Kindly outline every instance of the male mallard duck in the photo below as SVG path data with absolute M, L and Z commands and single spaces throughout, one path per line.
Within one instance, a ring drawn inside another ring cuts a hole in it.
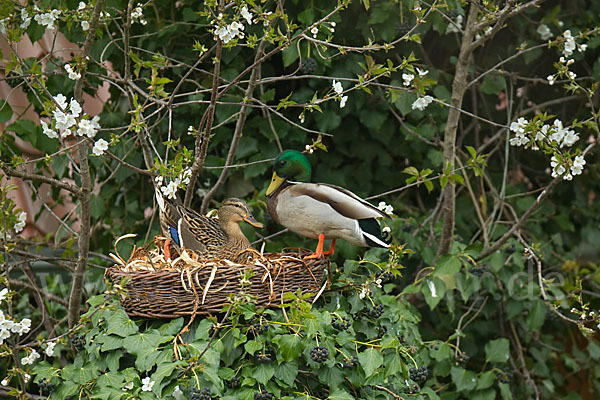
M 262 224 L 255 219 L 245 202 L 236 198 L 227 199 L 218 210 L 218 220 L 204 216 L 189 208 L 165 198 L 156 190 L 156 197 L 159 208 L 159 216 L 162 234 L 176 244 L 179 248 L 191 250 L 197 253 L 201 259 L 220 259 L 224 258 L 231 259 L 241 251 L 251 247 L 249 240 L 245 237 L 239 225 L 240 221 L 245 221 L 258 228 L 263 228 Z M 165 248 L 165 254 L 170 258 L 167 241 Z
M 274 162 L 274 171 L 271 182 L 266 191 L 268 211 L 278 223 L 301 235 L 319 240 L 316 251 L 309 258 L 320 257 L 334 253 L 336 239 L 341 238 L 357 246 L 366 247 L 390 247 L 382 236 L 378 218 L 389 216 L 366 201 L 344 188 L 328 184 L 308 183 L 311 176 L 311 166 L 308 160 L 302 153 L 292 150 L 286 150 L 279 155 Z M 325 238 L 332 240 L 329 251 L 323 252 L 323 245 Z

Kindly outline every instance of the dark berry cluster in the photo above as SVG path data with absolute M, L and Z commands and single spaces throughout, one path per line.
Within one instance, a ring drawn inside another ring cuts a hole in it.
M 424 382 L 427 378 L 427 366 L 422 366 L 418 368 L 410 368 L 409 372 L 410 376 L 410 379 L 416 382 Z
M 269 354 L 260 354 L 256 355 L 256 361 L 259 363 L 266 363 L 271 361 L 271 358 Z
M 380 327 L 377 327 L 378 333 L 378 338 L 381 339 L 388 331 L 388 329 L 386 325 L 384 325 Z
M 51 382 L 45 378 L 43 378 L 37 382 L 40 392 L 43 396 L 47 396 L 51 393 L 54 388 L 55 384 Z
M 481 276 L 485 273 L 486 269 L 485 266 L 477 266 L 479 267 L 474 267 L 469 270 L 471 274 L 475 275 L 476 276 Z
M 228 381 L 227 383 L 229 387 L 234 388 L 239 388 L 241 385 L 241 380 L 239 377 L 235 377 Z
M 322 346 L 318 345 L 320 346 L 316 346 L 310 351 L 310 355 L 313 361 L 320 363 L 326 362 L 329 356 L 329 350 L 324 346 Z
M 342 365 L 343 368 L 351 368 L 357 365 L 358 361 L 358 359 L 356 356 L 352 356 L 348 358 L 344 358 Z
M 375 306 L 374 307 L 369 309 L 368 314 L 373 318 L 378 318 L 383 314 L 384 310 L 384 306 L 381 304 Z
M 308 57 L 308 58 L 302 61 L 301 68 L 301 72 L 304 74 L 312 74 L 316 71 L 317 67 L 317 63 L 315 59 L 311 57 Z
M 255 335 L 259 335 L 264 333 L 267 332 L 268 328 L 268 324 L 265 324 L 263 325 L 259 323 L 254 323 L 252 326 L 252 330 L 254 331 Z
M 203 388 L 201 389 L 195 388 L 191 391 L 190 398 L 192 400 L 211 400 L 212 397 L 210 388 Z
M 340 330 L 344 330 L 348 329 L 351 325 L 351 320 L 350 318 L 346 316 L 342 316 L 341 318 L 335 318 L 332 322 L 332 326 L 337 329 Z
M 74 335 L 71 339 L 72 344 L 77 351 L 83 351 L 85 348 L 85 343 L 83 339 L 78 335 Z
M 271 393 L 265 390 L 260 390 L 262 391 L 256 392 L 254 394 L 254 399 L 257 400 L 270 400 L 274 398 L 274 395 Z
M 378 279 L 382 280 L 381 281 L 381 283 L 385 283 L 389 281 L 394 278 L 394 276 L 391 272 L 387 271 L 382 271 L 380 274 L 379 272 Z

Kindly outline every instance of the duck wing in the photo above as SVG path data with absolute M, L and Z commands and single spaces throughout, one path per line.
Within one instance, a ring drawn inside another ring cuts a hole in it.
M 226 243 L 228 239 L 225 233 L 216 219 L 207 217 L 200 214 L 191 209 L 185 208 L 181 218 L 178 224 L 178 231 L 180 234 L 182 247 L 188 249 L 193 250 L 199 253 L 212 252 L 220 248 Z
M 352 192 L 342 187 L 329 184 L 312 183 L 290 182 L 291 186 L 287 189 L 293 194 L 299 196 L 306 195 L 320 202 L 325 203 L 332 207 L 338 213 L 348 218 L 358 220 L 383 217 L 390 218 L 387 214 L 361 198 Z

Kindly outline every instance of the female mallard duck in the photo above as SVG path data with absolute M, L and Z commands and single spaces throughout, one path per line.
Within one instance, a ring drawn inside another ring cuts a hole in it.
M 159 208 L 159 216 L 162 234 L 182 249 L 193 250 L 202 259 L 232 259 L 241 251 L 251 247 L 249 240 L 245 237 L 239 225 L 240 221 L 245 221 L 258 228 L 262 228 L 264 226 L 254 218 L 249 208 L 244 201 L 236 198 L 227 199 L 218 210 L 218 219 L 207 217 L 200 214 L 193 210 L 166 198 L 156 191 L 156 197 Z M 165 255 L 170 258 L 168 249 L 169 241 L 165 245 Z
M 308 183 L 311 176 L 311 167 L 309 161 L 301 152 L 288 150 L 281 153 L 274 162 L 274 171 L 271 182 L 266 191 L 268 211 L 277 222 L 298 234 L 319 240 L 316 251 L 309 258 L 320 257 L 334 253 L 336 239 L 341 238 L 357 246 L 366 247 L 379 247 L 388 248 L 389 245 L 382 236 L 378 218 L 389 216 L 366 201 L 344 188 L 328 184 Z M 329 251 L 323 252 L 323 243 L 326 238 L 332 240 Z

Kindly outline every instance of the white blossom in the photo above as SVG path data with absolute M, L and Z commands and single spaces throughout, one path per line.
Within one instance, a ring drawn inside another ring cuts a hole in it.
M 561 144 L 560 145 L 561 149 L 564 146 L 571 147 L 579 138 L 578 134 L 573 130 L 569 130 L 567 129 L 563 138 L 563 140 Z
M 551 161 L 551 165 L 553 169 L 551 176 L 555 178 L 559 176 L 562 176 L 566 171 L 566 170 L 563 165 L 559 162 L 556 156 L 552 156 Z
M 463 17 L 462 15 L 458 15 L 455 20 L 455 24 L 450 23 L 447 27 L 445 34 L 452 33 L 459 33 L 462 28 Z
M 14 224 L 13 228 L 16 234 L 17 233 L 22 232 L 26 225 L 26 222 L 27 214 L 25 211 L 21 211 L 17 216 L 17 223 Z
M 389 215 L 393 213 L 393 206 L 391 205 L 387 205 L 384 201 L 380 201 L 377 207 L 377 208 L 385 213 Z
M 89 22 L 85 20 L 81 21 L 82 30 L 84 31 L 88 31 L 89 29 Z
M 47 137 L 52 138 L 58 138 L 58 133 L 50 128 L 46 122 L 42 121 L 41 120 L 41 124 L 43 131 L 43 132 Z
M 18 333 L 19 335 L 20 336 L 30 331 L 31 324 L 31 320 L 28 318 L 24 318 L 21 322 L 17 323 L 13 323 L 10 330 L 14 333 Z
M 555 78 L 554 75 L 549 75 L 546 79 L 548 80 L 548 84 L 552 86 L 552 84 L 553 86 L 555 82 Z
M 248 25 L 252 25 L 252 22 L 253 14 L 249 12 L 246 6 L 244 6 L 243 8 L 242 6 L 241 13 L 242 17 L 247 20 Z
M 53 97 L 53 98 L 56 103 L 63 110 L 67 108 L 67 101 L 66 97 L 62 94 L 59 94 Z
M 80 73 L 73 70 L 71 65 L 69 64 L 65 64 L 64 67 L 65 71 L 68 73 L 68 77 L 73 80 L 77 80 L 81 78 L 81 74 Z M 71 101 L 71 103 L 76 100 L 72 99 Z
M 161 190 L 164 196 L 165 196 L 169 199 L 175 199 L 176 197 L 176 193 L 178 188 L 178 184 L 175 180 L 170 182 L 167 186 L 163 186 L 162 185 Z
M 78 5 L 78 10 L 82 10 L 86 8 L 86 3 L 82 1 L 80 1 Z
M 4 300 L 5 300 L 7 295 L 9 291 L 8 288 L 3 288 L 0 292 L 0 303 Z M 4 315 L 2 311 L 0 309 L 0 322 L 4 320 Z
M 0 332 L 0 344 L 1 346 L 4 342 L 4 340 L 10 337 L 10 333 L 8 329 L 1 329 Z
M 92 152 L 94 155 L 99 156 L 103 155 L 104 153 L 108 148 L 108 143 L 107 141 L 103 139 L 98 139 L 100 140 L 96 141 L 93 147 Z
M 79 117 L 82 111 L 82 109 L 80 105 L 76 100 L 72 98 L 70 102 L 70 106 L 69 107 L 71 114 L 75 117 Z
M 27 29 L 30 24 L 31 20 L 31 17 L 30 17 L 26 8 L 22 8 L 21 11 L 21 16 L 22 22 L 19 26 L 23 29 Z
M 574 80 L 575 80 L 576 76 L 577 76 L 576 73 L 575 73 L 571 71 L 570 70 L 567 74 L 569 78 L 569 79 Z
M 313 36 L 313 38 L 316 38 L 319 31 L 318 27 L 317 26 L 313 26 L 315 27 L 311 28 L 311 32 Z
M 587 163 L 582 155 L 577 155 L 579 156 L 576 156 L 571 167 L 571 174 L 574 175 L 579 175 L 582 173 L 584 166 Z
M 32 349 L 32 351 L 30 355 L 22 358 L 21 360 L 21 364 L 26 365 L 32 365 L 35 361 L 36 359 L 40 358 L 40 356 L 35 349 Z
M 76 124 L 75 117 L 71 114 L 67 114 L 62 111 L 58 109 L 53 110 L 53 114 L 55 121 L 55 126 L 57 130 L 66 131 L 70 128 Z M 63 136 L 67 135 L 71 132 L 63 132 Z
M 577 50 L 580 52 L 585 52 L 587 48 L 587 44 L 577 44 Z
M 123 391 L 124 389 L 124 391 L 133 389 L 134 385 L 134 383 L 132 382 L 128 382 L 122 389 Z
M 48 13 L 41 13 L 34 16 L 34 18 L 37 23 L 41 25 L 46 26 L 47 29 L 54 30 L 54 24 L 56 20 L 60 16 L 61 12 L 60 10 L 55 9 Z
M 348 96 L 346 95 L 344 96 L 342 96 L 340 102 L 340 108 L 344 108 L 346 104 L 347 99 L 348 101 Z
M 536 31 L 540 36 L 543 41 L 547 40 L 551 37 L 553 36 L 553 35 L 548 26 L 544 24 L 540 24 L 537 29 Z
M 428 74 L 430 72 L 427 70 L 421 70 L 421 69 L 417 67 L 416 69 L 418 74 L 420 78 L 422 78 Z
M 307 145 L 306 144 L 305 149 L 308 153 L 309 154 L 313 154 L 314 150 L 312 146 L 311 145 Z
M 54 356 L 54 347 L 56 346 L 57 342 L 55 341 L 50 341 L 52 342 L 48 342 L 45 350 L 45 354 L 50 357 Z
M 402 76 L 404 86 L 410 86 L 411 83 L 414 78 L 414 74 L 411 74 L 403 73 Z
M 10 381 L 6 378 L 4 378 L 0 383 L 3 386 L 8 386 L 9 382 Z
M 433 97 L 428 95 L 419 98 L 413 102 L 412 106 L 411 106 L 413 110 L 417 109 L 422 111 L 423 110 L 433 101 Z
M 575 40 L 572 36 L 570 30 L 566 30 L 563 34 L 565 41 L 563 52 L 564 56 L 570 56 L 576 48 L 576 44 Z
M 191 124 L 188 128 L 187 133 L 190 135 L 195 135 L 195 129 Z
M 88 136 L 89 138 L 93 138 L 96 134 L 98 130 L 93 121 L 94 120 L 82 119 L 79 122 L 78 126 L 77 133 L 80 136 Z
M 153 380 L 152 382 L 150 377 L 145 377 L 147 378 L 142 379 L 142 391 L 148 391 L 148 392 L 152 391 L 152 388 L 155 383 Z
M 23 378 L 25 383 L 28 383 L 31 378 L 31 375 L 27 373 L 25 373 Z
M 9 20 L 9 18 L 3 18 L 1 19 L 0 20 L 0 33 L 2 34 L 6 34 L 7 32 L 7 23 Z
M 335 80 L 333 80 L 332 87 L 333 85 L 333 90 L 338 94 L 344 93 L 343 92 L 343 87 L 341 83 Z
M 364 299 L 366 296 L 368 292 L 368 290 L 367 289 L 363 287 L 363 288 L 360 294 L 359 293 L 359 298 L 362 299 Z

